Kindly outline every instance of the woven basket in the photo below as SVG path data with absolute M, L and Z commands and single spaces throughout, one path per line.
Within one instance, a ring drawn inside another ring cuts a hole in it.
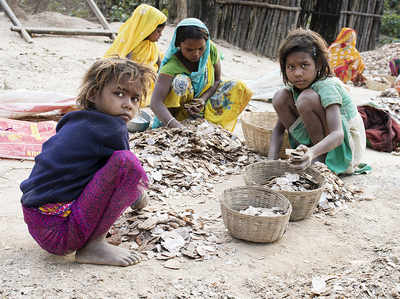
M 304 172 L 312 176 L 319 186 L 317 189 L 306 191 L 291 191 L 275 190 L 285 196 L 291 203 L 293 210 L 290 217 L 290 221 L 298 221 L 310 217 L 318 203 L 322 193 L 325 180 L 323 176 L 316 171 L 308 167 Z M 265 185 L 271 177 L 283 176 L 285 172 L 302 174 L 302 171 L 297 171 L 290 167 L 287 161 L 269 160 L 271 161 L 265 161 L 259 162 L 246 166 L 244 170 L 244 179 L 247 185 Z
M 270 138 L 272 134 L 272 131 L 276 123 L 278 118 L 276 112 L 244 112 L 241 118 L 241 123 L 242 129 L 247 146 L 252 150 L 264 156 L 268 155 L 269 148 L 270 144 Z M 287 131 L 285 132 L 282 144 L 279 155 L 281 159 L 286 159 L 285 149 L 290 148 Z
M 281 239 L 287 228 L 292 208 L 289 201 L 282 195 L 274 191 L 258 186 L 247 186 L 245 187 L 238 187 L 225 190 L 220 201 L 221 211 L 224 223 L 230 234 L 236 238 L 253 242 L 273 242 Z M 286 211 L 286 214 L 269 217 L 265 216 L 253 216 L 239 213 L 239 211 L 250 207 L 248 206 L 269 208 L 278 207 Z

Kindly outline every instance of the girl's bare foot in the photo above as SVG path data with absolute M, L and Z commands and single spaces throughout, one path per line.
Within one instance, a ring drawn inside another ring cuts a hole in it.
M 136 210 L 140 210 L 147 206 L 149 202 L 149 198 L 146 192 L 144 190 L 140 198 L 131 205 L 131 209 Z
M 140 262 L 140 257 L 135 253 L 127 249 L 115 246 L 108 243 L 103 239 L 90 241 L 86 246 L 81 249 L 76 251 L 75 260 L 79 263 L 98 264 L 103 265 L 124 266 L 128 266 L 136 264 Z

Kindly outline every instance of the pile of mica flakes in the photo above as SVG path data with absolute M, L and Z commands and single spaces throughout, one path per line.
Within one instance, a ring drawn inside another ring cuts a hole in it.
M 312 167 L 317 171 L 325 178 L 325 182 L 323 186 L 323 192 L 320 200 L 318 206 L 318 212 L 322 211 L 328 214 L 333 214 L 335 209 L 340 208 L 344 206 L 346 202 L 360 201 L 367 200 L 373 200 L 374 198 L 370 197 L 365 194 L 363 189 L 357 186 L 349 184 L 345 184 L 342 179 L 332 172 L 328 168 L 325 164 L 319 162 L 315 162 Z
M 176 257 L 185 257 L 197 260 L 205 260 L 215 257 L 221 257 L 229 254 L 229 248 L 225 248 L 224 244 L 228 243 L 231 239 L 223 229 L 216 229 L 212 226 L 219 223 L 220 219 L 214 218 L 198 217 L 191 208 L 180 212 L 164 207 L 148 207 L 140 211 L 128 211 L 116 222 L 110 231 L 108 237 L 108 242 L 118 246 L 123 242 L 128 242 L 130 249 L 134 249 L 143 254 L 143 256 L 149 259 L 153 258 L 164 261 L 164 267 L 172 269 L 179 269 L 180 265 L 179 261 L 172 261 Z
M 362 52 L 360 54 L 365 65 L 365 68 L 363 74 L 367 77 L 377 77 L 382 75 L 386 75 L 390 74 L 389 61 L 391 59 L 400 57 L 400 43 L 390 43 L 392 44 L 387 44 L 375 50 Z
M 274 217 L 276 216 L 285 215 L 285 213 L 282 209 L 278 207 L 266 208 L 256 207 L 250 206 L 247 208 L 239 211 L 239 213 L 246 215 L 255 216 Z
M 292 192 L 301 191 L 307 191 L 315 189 L 319 187 L 314 181 L 313 183 L 312 177 L 306 174 L 300 175 L 296 173 L 292 173 L 286 172 L 283 176 L 277 177 L 272 177 L 264 186 L 268 187 L 273 190 L 280 190 Z
M 170 207 L 166 202 L 169 197 L 187 195 L 192 197 L 211 194 L 214 190 L 214 184 L 221 181 L 227 174 L 240 174 L 244 166 L 267 159 L 249 150 L 240 140 L 227 131 L 204 120 L 187 121 L 184 129 L 171 129 L 163 128 L 132 134 L 130 140 L 130 147 L 142 163 L 149 177 L 149 187 L 148 194 L 153 200 L 152 204 L 140 211 L 128 209 L 114 225 L 108 235 L 108 242 L 118 245 L 122 243 L 143 254 L 143 258 L 149 259 L 153 258 L 164 261 L 163 266 L 170 269 L 179 269 L 181 266 L 179 256 L 197 260 L 204 260 L 233 254 L 234 249 L 228 246 L 231 238 L 224 228 L 221 217 L 217 216 L 198 216 L 193 209 L 186 209 L 179 211 Z M 346 185 L 340 178 L 333 173 L 323 163 L 315 163 L 314 167 L 325 177 L 324 192 L 316 212 L 323 212 L 327 214 L 342 206 L 347 202 L 362 199 L 362 191 L 353 186 Z M 293 174 L 287 174 L 285 180 L 292 181 L 296 180 L 303 184 L 311 184 L 308 180 Z M 254 214 L 265 213 L 279 215 L 279 211 L 258 211 L 252 210 L 242 212 Z
M 398 122 L 400 122 L 400 98 L 398 93 L 396 89 L 392 88 L 390 88 L 383 91 L 382 91 L 380 95 L 374 99 L 374 103 L 379 107 L 384 109 L 388 111 L 394 119 Z
M 177 193 L 188 192 L 194 197 L 213 193 L 213 184 L 219 182 L 225 175 L 234 174 L 239 174 L 244 166 L 267 159 L 249 150 L 239 139 L 226 130 L 201 119 L 184 122 L 185 128 L 177 128 L 169 129 L 164 127 L 139 133 L 132 134 L 130 140 L 130 147 L 141 162 L 149 178 L 149 197 L 163 201 Z

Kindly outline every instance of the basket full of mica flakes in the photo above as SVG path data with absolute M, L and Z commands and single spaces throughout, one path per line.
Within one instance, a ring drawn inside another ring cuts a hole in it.
M 262 187 L 254 186 L 246 186 L 227 189 L 224 192 L 220 201 L 221 212 L 225 226 L 233 237 L 244 240 L 254 242 L 267 243 L 276 241 L 282 238 L 287 228 L 292 208 L 290 202 L 282 195 L 277 192 Z
M 291 214 L 290 221 L 295 221 L 302 220 L 311 216 L 318 203 L 322 193 L 325 180 L 323 176 L 310 167 L 303 171 L 297 171 L 291 167 L 287 161 L 272 160 L 255 163 L 247 166 L 244 171 L 244 179 L 247 185 L 256 185 L 276 191 L 285 196 L 291 203 L 293 210 Z

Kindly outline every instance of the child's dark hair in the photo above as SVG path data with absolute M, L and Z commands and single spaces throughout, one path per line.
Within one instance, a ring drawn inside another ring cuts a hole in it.
M 148 67 L 137 63 L 130 60 L 121 58 L 117 56 L 111 56 L 113 57 L 99 59 L 92 65 L 85 75 L 81 86 L 79 94 L 76 100 L 78 105 L 83 109 L 88 110 L 96 108 L 90 99 L 91 98 L 101 93 L 106 85 L 114 82 L 118 84 L 122 80 L 128 79 L 131 82 L 139 82 L 139 92 L 141 97 L 141 101 L 145 98 L 150 87 L 151 83 L 155 81 L 156 75 L 154 71 Z
M 188 25 L 190 26 L 182 26 L 178 27 L 176 31 L 176 35 L 175 46 L 179 47 L 180 43 L 184 42 L 187 39 L 203 39 L 207 41 L 209 37 L 208 32 L 203 29 L 196 26 Z
M 281 44 L 278 52 L 281 71 L 283 76 L 283 80 L 285 84 L 289 83 L 286 71 L 286 60 L 289 54 L 296 52 L 304 52 L 310 54 L 314 61 L 317 69 L 317 75 L 315 81 L 327 78 L 327 77 L 331 76 L 331 70 L 328 61 L 328 50 L 326 41 L 317 33 L 315 31 L 298 28 L 289 32 L 288 36 Z
M 156 28 L 156 29 L 161 27 L 165 27 L 166 26 L 166 22 L 159 24 Z

